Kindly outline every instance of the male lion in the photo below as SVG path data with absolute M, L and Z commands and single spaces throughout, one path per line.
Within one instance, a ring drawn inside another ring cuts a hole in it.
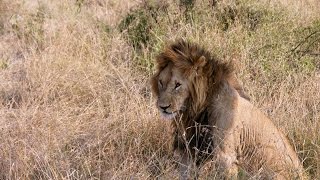
M 239 167 L 250 175 L 257 178 L 270 179 L 286 179 L 300 176 L 303 170 L 300 162 L 295 152 L 286 138 L 269 119 L 249 102 L 241 87 L 238 83 L 233 72 L 230 64 L 220 62 L 208 52 L 194 44 L 181 40 L 168 46 L 157 58 L 157 71 L 151 81 L 153 91 L 157 98 L 157 105 L 163 118 L 174 119 L 172 123 L 174 128 L 174 154 L 179 157 L 179 166 L 181 178 L 185 179 L 191 176 L 190 170 L 194 166 L 199 168 L 206 160 L 213 158 L 216 163 L 219 175 L 229 179 L 237 177 Z

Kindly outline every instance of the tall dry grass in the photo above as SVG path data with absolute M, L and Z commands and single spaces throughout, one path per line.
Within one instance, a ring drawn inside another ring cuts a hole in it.
M 211 1 L 197 1 L 193 4 L 188 1 L 102 1 L 98 0 L 52 1 L 16 1 L 2 0 L 0 4 L 0 173 L 0 179 L 146 179 L 158 177 L 166 179 L 177 178 L 178 174 L 172 162 L 170 123 L 159 119 L 148 83 L 153 67 L 153 59 L 165 43 L 181 37 L 199 43 L 226 61 L 233 60 L 237 66 L 237 72 L 254 104 L 264 111 L 289 138 L 303 162 L 306 170 L 312 177 L 320 177 L 320 136 L 318 132 L 320 125 L 320 62 L 320 9 L 318 1 L 253 1 L 238 0 L 218 1 L 218 5 L 211 7 Z M 215 172 L 208 167 L 202 172 L 201 178 L 214 178 Z

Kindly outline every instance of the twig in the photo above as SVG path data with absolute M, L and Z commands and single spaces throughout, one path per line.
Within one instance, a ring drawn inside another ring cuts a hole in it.
M 317 31 L 315 31 L 309 35 L 302 41 L 294 48 L 290 51 L 292 52 L 296 50 L 296 49 L 306 42 L 307 42 L 308 39 L 315 34 L 319 32 L 320 32 L 318 29 Z

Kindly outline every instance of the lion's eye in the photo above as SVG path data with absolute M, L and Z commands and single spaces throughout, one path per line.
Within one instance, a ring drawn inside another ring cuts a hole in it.
M 178 90 L 181 85 L 181 84 L 177 82 L 175 86 L 175 90 Z
M 161 79 L 160 81 L 159 79 L 159 84 L 162 89 L 163 86 Z

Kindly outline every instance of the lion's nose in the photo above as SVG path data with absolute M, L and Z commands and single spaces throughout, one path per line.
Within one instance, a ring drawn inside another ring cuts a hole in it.
M 171 104 L 167 106 L 159 106 L 163 111 L 167 111 L 165 110 L 171 106 Z

